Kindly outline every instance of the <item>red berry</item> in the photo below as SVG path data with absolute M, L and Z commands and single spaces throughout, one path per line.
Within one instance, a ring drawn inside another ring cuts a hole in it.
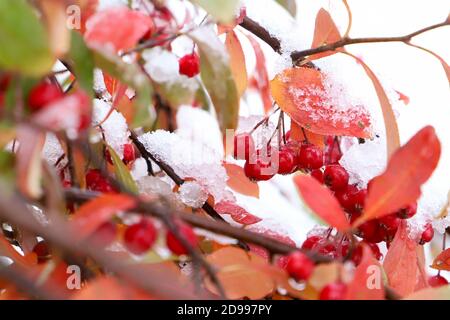
M 450 283 L 444 277 L 440 275 L 435 275 L 437 276 L 433 276 L 429 277 L 428 282 L 431 287 L 438 287 L 447 285 Z
M 133 144 L 129 143 L 128 143 L 123 146 L 124 147 L 123 152 L 123 162 L 126 164 L 128 164 L 134 161 L 136 158 L 135 150 Z
M 298 161 L 298 166 L 305 169 L 317 169 L 323 166 L 323 154 L 322 150 L 318 147 L 314 145 L 308 144 L 304 144 L 306 145 L 302 145 L 299 156 Z
M 265 181 L 271 179 L 274 175 L 275 173 L 273 168 L 271 168 L 271 164 L 262 162 L 263 161 L 258 159 L 257 158 L 256 163 L 251 163 L 247 161 L 244 166 L 244 172 L 247 177 L 252 180 L 257 181 Z
M 125 230 L 124 239 L 124 243 L 127 249 L 134 254 L 140 255 L 148 251 L 152 247 L 155 242 L 157 238 L 157 231 L 154 226 L 149 220 L 144 219 L 140 222 L 130 226 Z
M 188 253 L 187 249 L 183 245 L 172 232 L 168 231 L 166 235 L 166 242 L 167 246 L 174 254 L 179 255 L 184 255 Z M 191 227 L 182 223 L 178 223 L 178 232 L 192 247 L 196 247 L 198 243 L 198 239 L 196 235 Z
M 413 203 L 404 208 L 400 209 L 397 213 L 398 217 L 402 219 L 408 219 L 412 217 L 416 214 L 417 210 L 417 203 Z
M 381 225 L 385 227 L 388 230 L 397 230 L 400 224 L 401 220 L 396 214 L 389 214 L 379 219 Z
M 429 242 L 433 239 L 434 233 L 434 231 L 431 224 L 427 224 L 425 227 L 425 229 L 422 234 L 420 239 L 419 243 L 423 245 L 424 244 Z
M 295 161 L 295 157 L 291 150 L 287 148 L 283 148 L 278 154 L 279 158 L 279 164 L 278 173 L 281 174 L 289 174 L 296 170 L 296 166 Z
M 307 280 L 311 275 L 314 269 L 314 264 L 304 253 L 297 251 L 292 253 L 288 257 L 288 262 L 287 260 L 286 270 L 289 274 L 292 277 L 298 281 Z
M 319 297 L 320 300 L 344 300 L 346 295 L 347 290 L 347 286 L 344 283 L 340 282 L 334 282 L 336 283 L 331 283 L 324 287 L 321 291 Z
M 383 228 L 380 227 L 378 220 L 371 220 L 364 223 L 359 226 L 359 230 L 362 238 L 367 242 L 373 243 L 377 243 L 383 241 L 385 233 L 383 229 Z
M 47 244 L 43 239 L 42 241 L 40 241 L 34 246 L 32 251 L 36 254 L 39 263 L 42 263 L 50 259 L 51 258 L 51 254 Z
M 327 186 L 333 191 L 344 190 L 348 184 L 349 176 L 349 175 L 346 170 L 346 169 L 339 165 L 329 165 L 325 167 L 324 174 L 324 181 Z
M 331 258 L 336 258 L 338 254 L 337 253 L 337 249 L 335 245 L 330 243 L 319 248 L 318 253 L 325 256 L 329 256 Z
M 324 182 L 324 178 L 323 173 L 320 169 L 316 169 L 311 172 L 311 176 L 316 179 L 319 183 L 323 184 Z
M 97 169 L 90 169 L 87 173 L 85 178 L 86 180 L 86 187 L 90 190 L 106 193 L 111 193 L 116 191 L 106 178 L 102 176 L 101 171 Z
M 200 69 L 200 63 L 198 55 L 195 53 L 191 53 L 193 54 L 188 54 L 179 59 L 179 70 L 180 74 L 185 75 L 189 77 L 193 77 L 197 75 L 199 73 Z
M 250 134 L 246 133 L 239 133 L 241 134 L 237 134 L 234 138 L 234 148 L 233 155 L 235 159 L 247 160 L 247 162 L 250 158 L 250 155 L 254 153 L 255 151 L 255 145 L 253 139 Z
M 98 228 L 92 236 L 94 243 L 95 241 L 98 246 L 105 247 L 109 245 L 116 239 L 117 233 L 117 227 L 115 223 L 111 222 L 105 222 Z
M 353 195 L 358 192 L 358 190 L 356 186 L 352 185 L 347 185 L 347 187 L 343 190 L 341 190 L 335 193 L 336 198 L 344 209 L 350 212 L 353 212 L 354 204 L 354 200 Z
M 319 243 L 322 238 L 323 237 L 317 236 L 310 236 L 304 241 L 302 245 L 302 249 L 309 250 L 311 250 L 315 248 L 318 243 Z
M 28 103 L 31 111 L 37 111 L 41 109 L 51 103 L 63 97 L 63 93 L 57 85 L 51 83 L 43 82 L 33 88 L 30 92 L 28 98 Z

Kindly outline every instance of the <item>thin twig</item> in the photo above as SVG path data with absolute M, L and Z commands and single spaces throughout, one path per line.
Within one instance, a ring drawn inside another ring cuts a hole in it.
M 446 21 L 426 27 L 411 33 L 403 36 L 391 37 L 374 37 L 352 38 L 343 38 L 335 42 L 310 49 L 299 51 L 295 51 L 291 53 L 291 57 L 294 63 L 295 64 L 304 58 L 311 55 L 328 51 L 334 51 L 347 45 L 367 43 L 394 42 L 401 42 L 408 43 L 414 37 L 431 30 L 450 25 L 450 21 L 447 19 Z

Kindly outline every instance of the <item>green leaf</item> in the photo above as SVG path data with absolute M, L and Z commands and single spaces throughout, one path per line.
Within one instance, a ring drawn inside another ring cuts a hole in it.
M 22 73 L 29 76 L 42 76 L 50 71 L 55 61 L 50 49 L 48 36 L 43 25 L 32 8 L 26 0 L 0 0 L 0 42 L 1 46 L 0 53 L 0 67 L 5 69 Z
M 76 76 L 77 80 L 82 88 L 92 97 L 93 93 L 94 79 L 94 66 L 93 53 L 89 50 L 84 41 L 82 36 L 77 32 L 73 31 L 71 37 L 71 41 L 70 58 L 72 59 L 74 72 Z
M 179 77 L 171 81 L 164 83 L 155 84 L 155 89 L 162 98 L 166 102 L 173 108 L 175 109 L 182 105 L 186 105 L 191 104 L 194 102 L 198 88 L 198 82 L 193 78 Z
M 200 6 L 217 20 L 218 22 L 227 24 L 233 22 L 234 19 L 238 10 L 239 5 L 240 1 L 238 0 L 190 0 L 194 3 Z
M 294 17 L 296 17 L 297 10 L 296 1 L 294 0 L 277 0 L 275 1 L 279 4 L 284 8 Z
M 214 105 L 222 132 L 225 133 L 225 129 L 236 129 L 238 120 L 239 108 L 239 99 L 235 82 L 232 74 L 226 49 L 215 33 L 213 29 L 208 27 L 203 27 L 196 30 L 189 35 L 197 44 L 200 52 L 201 72 L 201 77 Z
M 132 177 L 130 172 L 126 166 L 122 161 L 113 148 L 107 146 L 110 155 L 115 169 L 115 175 L 118 180 L 125 186 L 127 187 L 127 189 L 136 194 L 138 194 L 138 189 L 137 185 Z
M 15 155 L 12 153 L 2 150 L 0 150 L 0 176 L 3 181 L 8 183 L 12 185 L 14 180 L 15 180 L 15 174 L 14 170 L 15 166 Z
M 123 83 L 133 88 L 136 92 L 137 97 L 135 101 L 138 109 L 134 120 L 133 127 L 150 126 L 154 120 L 149 111 L 149 108 L 152 102 L 153 88 L 148 77 L 144 73 L 137 64 L 126 63 L 118 57 L 106 52 L 95 51 L 94 54 L 94 59 L 96 66 L 100 68 Z

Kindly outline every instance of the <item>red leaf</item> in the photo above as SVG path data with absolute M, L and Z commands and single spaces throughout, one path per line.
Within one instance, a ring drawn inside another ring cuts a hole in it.
M 450 271 L 450 248 L 447 249 L 443 251 L 435 258 L 431 267 L 438 270 L 443 270 Z
M 216 204 L 214 207 L 217 212 L 221 214 L 229 214 L 235 222 L 245 225 L 255 224 L 261 221 L 261 219 L 251 214 L 237 204 L 227 201 L 223 201 Z
M 378 218 L 396 211 L 412 203 L 417 200 L 421 193 L 420 187 L 431 175 L 438 163 L 441 150 L 440 143 L 436 135 L 433 127 L 427 126 L 418 132 L 410 141 L 395 152 L 390 160 L 384 173 L 372 180 L 365 204 L 364 213 L 355 223 L 356 226 L 363 222 L 374 218 Z
M 254 197 L 259 198 L 259 187 L 257 183 L 252 181 L 246 177 L 245 172 L 244 174 L 243 168 L 237 165 L 228 163 L 223 163 L 226 170 L 227 174 L 229 178 L 227 182 L 228 186 L 235 191 L 245 195 Z
M 365 138 L 369 137 L 370 117 L 366 110 L 355 106 L 353 107 L 336 105 L 329 99 L 329 95 L 323 83 L 324 79 L 320 71 L 314 69 L 301 67 L 287 69 L 272 80 L 270 85 L 273 98 L 281 108 L 284 111 L 296 122 L 303 127 L 315 133 L 323 135 L 344 135 Z
M 316 16 L 314 36 L 311 48 L 315 48 L 325 44 L 333 43 L 341 39 L 341 36 L 329 12 L 322 8 L 321 8 Z M 326 51 L 328 52 L 319 53 L 311 56 L 309 59 L 317 59 L 331 55 L 335 54 L 335 51 Z
M 418 252 L 419 246 L 415 240 L 409 238 L 408 234 L 406 221 L 403 220 L 391 244 L 385 259 L 383 266 L 387 276 L 389 285 L 399 294 L 402 296 L 408 295 L 427 286 L 426 275 L 423 264 L 420 260 Z
M 345 232 L 351 227 L 346 216 L 340 205 L 329 189 L 324 186 L 311 176 L 301 175 L 294 176 L 294 181 L 304 201 L 312 210 L 316 214 L 329 225 L 336 228 L 340 231 Z
M 378 261 L 374 258 L 371 250 L 367 245 L 363 244 L 363 254 L 361 262 L 355 270 L 352 282 L 348 285 L 347 296 L 347 300 L 383 300 L 385 295 L 381 267 Z
M 271 96 L 269 83 L 269 79 L 266 66 L 266 61 L 263 50 L 258 42 L 250 35 L 246 35 L 252 46 L 255 53 L 256 62 L 254 78 L 254 82 L 257 88 L 260 92 L 265 112 L 268 112 L 272 107 L 272 100 Z
M 115 51 L 130 49 L 136 45 L 139 40 L 151 29 L 154 28 L 154 24 L 151 18 L 138 11 L 131 10 L 125 7 L 118 7 L 98 12 L 87 20 L 87 30 L 85 34 L 85 41 L 91 46 L 105 46 L 112 45 Z
M 134 207 L 136 203 L 132 197 L 124 194 L 104 194 L 82 205 L 75 213 L 72 221 L 72 225 L 77 235 L 81 238 L 87 237 L 99 228 L 104 223 L 119 211 L 122 211 L 130 209 Z

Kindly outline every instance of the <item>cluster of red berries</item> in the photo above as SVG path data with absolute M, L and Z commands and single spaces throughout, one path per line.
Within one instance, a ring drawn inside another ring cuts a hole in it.
M 290 174 L 298 170 L 312 170 L 317 169 L 323 166 L 323 153 L 321 149 L 313 144 L 306 143 L 300 143 L 296 141 L 289 141 L 277 149 L 273 149 L 269 144 L 265 150 L 261 149 L 256 150 L 254 141 L 251 135 L 247 133 L 241 133 L 234 136 L 234 157 L 237 159 L 246 160 L 244 167 L 244 172 L 249 179 L 256 181 L 265 181 L 271 179 L 276 173 L 284 175 Z M 278 159 L 278 166 L 275 165 L 275 159 Z
M 289 274 L 293 278 L 298 281 L 305 281 L 309 279 L 313 273 L 314 268 L 315 266 L 313 261 L 300 251 L 292 252 L 288 257 L 285 269 Z M 345 283 L 339 282 L 329 284 L 322 289 L 319 295 L 320 300 L 344 300 L 346 295 L 347 287 Z
M 199 74 L 200 70 L 200 60 L 198 55 L 194 52 L 193 53 L 185 55 L 179 59 L 179 73 L 186 76 L 191 78 Z
M 105 193 L 114 193 L 118 191 L 111 185 L 111 184 L 107 178 L 102 175 L 101 170 L 97 169 L 89 169 L 86 174 L 85 177 L 86 185 L 87 189 L 94 191 Z
M 158 236 L 157 229 L 151 221 L 147 219 L 142 219 L 141 221 L 127 227 L 124 236 L 124 243 L 127 249 L 134 254 L 141 255 L 148 251 L 154 244 Z M 166 232 L 166 245 L 175 255 L 184 255 L 188 254 L 188 250 L 186 248 L 171 231 Z M 198 243 L 198 239 L 191 227 L 183 223 L 178 222 L 177 224 L 178 232 L 191 246 L 196 247 Z

